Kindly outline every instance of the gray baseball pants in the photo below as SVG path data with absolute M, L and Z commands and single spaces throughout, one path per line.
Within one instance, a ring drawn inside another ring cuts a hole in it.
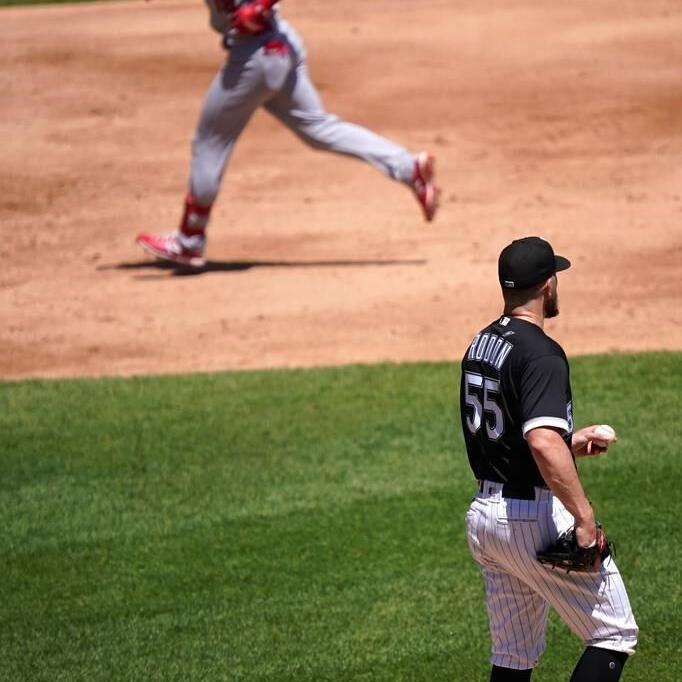
M 324 110 L 321 100 L 309 77 L 302 45 L 288 36 L 275 34 L 272 40 L 249 40 L 232 47 L 228 61 L 211 83 L 199 120 L 192 147 L 189 191 L 199 205 L 210 206 L 218 194 L 221 180 L 237 140 L 256 109 L 262 105 L 305 142 L 315 148 L 356 157 L 369 163 L 390 178 L 408 184 L 412 179 L 414 168 L 414 156 L 401 146 L 362 127 L 344 121 Z

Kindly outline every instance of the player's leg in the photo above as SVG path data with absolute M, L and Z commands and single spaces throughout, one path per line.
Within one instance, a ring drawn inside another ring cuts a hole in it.
M 527 585 L 505 571 L 483 566 L 481 570 L 484 578 L 486 589 L 486 602 L 492 645 L 490 660 L 493 666 L 490 680 L 503 680 L 530 679 L 532 670 L 537 664 L 546 646 L 545 633 L 549 606 L 544 599 L 531 590 Z
M 491 671 L 490 682 L 529 682 L 531 679 L 532 669 L 526 670 L 517 670 L 493 666 Z
M 623 580 L 613 556 L 606 559 L 597 573 L 569 573 L 543 568 L 539 574 L 544 576 L 548 599 L 568 626 L 589 646 L 633 655 L 636 646 L 638 630 Z M 554 498 L 550 517 L 545 518 L 548 534 L 560 533 L 574 525 L 574 520 L 558 499 Z
M 626 654 L 633 654 L 636 646 L 638 630 L 630 605 L 627 593 L 621 576 L 614 561 L 607 559 L 598 573 L 567 573 L 560 570 L 542 567 L 547 574 L 543 576 L 538 576 L 535 585 L 555 609 L 561 618 L 588 647 L 596 647 Z
M 206 241 L 206 229 L 209 221 L 211 209 L 219 191 L 222 178 L 238 138 L 254 112 L 272 92 L 264 75 L 260 50 L 248 52 L 233 52 L 228 61 L 214 79 L 206 96 L 193 139 L 188 189 L 181 221 L 177 232 L 164 235 L 141 234 L 137 240 L 147 251 L 160 258 L 191 266 L 201 267 L 204 263 L 203 255 Z
M 621 676 L 624 665 L 628 657 L 628 654 L 597 647 L 587 647 L 580 659 L 569 682 L 618 682 Z
M 576 635 L 582 639 L 588 648 L 603 649 L 616 655 L 614 661 L 598 654 L 588 653 L 584 662 L 579 665 L 577 674 L 583 674 L 580 669 L 591 669 L 599 658 L 605 661 L 608 669 L 610 663 L 614 663 L 613 671 L 623 667 L 616 662 L 633 653 L 636 645 L 638 631 L 622 578 L 612 557 L 608 558 L 597 573 L 569 573 L 542 565 L 536 559 L 536 552 L 553 542 L 559 534 L 573 525 L 573 520 L 558 499 L 554 498 L 550 502 L 542 506 L 533 532 L 520 536 L 510 544 L 512 550 L 504 560 L 506 567 L 548 602 Z M 576 677 L 574 682 L 582 681 L 583 677 Z
M 351 156 L 365 161 L 387 176 L 408 185 L 415 193 L 422 207 L 426 220 L 432 220 L 437 208 L 438 191 L 434 179 L 434 158 L 425 153 L 414 155 L 400 145 L 361 126 L 349 123 L 325 111 L 318 93 L 309 77 L 305 61 L 301 60 L 290 76 L 281 92 L 267 102 L 266 109 L 280 120 L 305 142 L 313 148 Z
M 401 146 L 362 127 L 342 120 L 338 117 L 325 111 L 317 91 L 309 78 L 305 62 L 300 62 L 292 73 L 283 90 L 266 104 L 265 108 L 278 118 L 306 143 L 315 148 L 353 156 L 369 163 L 385 175 L 400 181 L 407 182 L 411 179 L 414 162 L 414 156 Z
M 216 78 L 210 89 L 198 123 L 192 146 L 192 157 L 189 184 L 189 191 L 198 206 L 211 207 L 219 191 L 222 178 L 238 138 L 256 109 L 281 88 L 292 68 L 292 60 L 284 42 L 272 41 L 255 49 L 249 49 L 245 54 L 235 47 L 225 68 Z
M 490 661 L 492 665 L 491 682 L 500 682 L 518 680 L 530 680 L 531 674 L 546 646 L 545 633 L 549 606 L 546 601 L 523 582 L 500 565 L 493 555 L 500 549 L 507 538 L 497 538 L 502 541 L 498 544 L 494 537 L 495 529 L 501 526 L 498 520 L 501 504 L 488 500 L 484 502 L 477 498 L 472 503 L 466 518 L 468 542 L 473 558 L 479 565 L 485 584 L 486 604 L 492 644 Z

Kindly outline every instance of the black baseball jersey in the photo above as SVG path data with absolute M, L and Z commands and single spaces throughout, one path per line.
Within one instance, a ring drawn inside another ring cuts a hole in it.
M 560 429 L 569 448 L 573 429 L 572 404 L 568 362 L 563 349 L 538 326 L 522 319 L 503 316 L 477 334 L 468 348 L 462 362 L 460 401 L 462 424 L 469 461 L 476 478 L 522 485 L 545 485 L 524 436 L 533 428 L 547 426 Z

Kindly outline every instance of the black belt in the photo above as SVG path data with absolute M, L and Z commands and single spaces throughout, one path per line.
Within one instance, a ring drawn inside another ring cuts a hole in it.
M 526 485 L 510 482 L 502 483 L 502 497 L 507 498 L 526 500 L 536 500 L 536 494 L 535 487 L 531 485 Z M 486 481 L 479 480 L 479 492 L 492 492 L 484 490 Z

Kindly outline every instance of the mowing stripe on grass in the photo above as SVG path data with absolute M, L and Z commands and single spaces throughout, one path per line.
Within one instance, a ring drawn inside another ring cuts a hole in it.
M 458 367 L 444 363 L 121 379 L 0 383 L 0 511 L 3 520 L 0 643 L 0 680 L 485 680 L 489 646 L 480 579 L 467 551 L 462 520 L 474 487 L 464 452 L 457 413 Z M 679 426 L 682 353 L 578 358 L 572 362 L 577 423 L 612 423 L 621 437 L 610 456 L 580 464 L 581 474 L 599 516 L 618 545 L 618 558 L 642 632 L 639 652 L 627 667 L 625 680 L 676 680 L 680 632 Z M 559 621 L 551 619 L 548 650 L 535 675 L 540 682 L 567 678 L 582 647 Z

